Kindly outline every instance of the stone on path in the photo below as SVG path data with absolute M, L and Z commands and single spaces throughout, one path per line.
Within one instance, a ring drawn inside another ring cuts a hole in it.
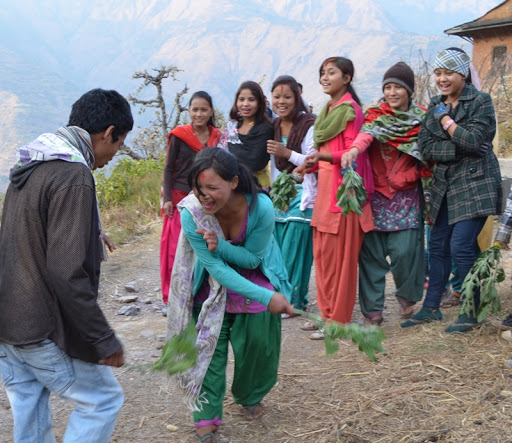
M 123 296 L 119 297 L 118 301 L 121 303 L 133 303 L 137 301 L 138 300 L 138 296 L 134 295 L 131 295 L 127 296 Z
M 138 315 L 140 311 L 140 308 L 136 305 L 128 305 L 130 306 L 125 306 L 121 307 L 119 311 L 118 310 L 118 315 L 124 315 L 129 316 Z
M 140 289 L 136 281 L 132 281 L 132 282 L 127 283 L 124 287 L 127 292 L 133 292 L 137 293 L 140 292 Z

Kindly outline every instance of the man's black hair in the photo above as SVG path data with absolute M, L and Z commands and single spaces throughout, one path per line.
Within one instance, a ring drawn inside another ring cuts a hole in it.
M 85 130 L 90 134 L 95 134 L 103 132 L 110 126 L 114 126 L 114 130 L 112 136 L 114 143 L 122 136 L 132 130 L 134 122 L 129 103 L 124 97 L 114 90 L 105 90 L 98 88 L 89 91 L 81 96 L 73 105 L 69 119 L 68 126 L 77 126 Z

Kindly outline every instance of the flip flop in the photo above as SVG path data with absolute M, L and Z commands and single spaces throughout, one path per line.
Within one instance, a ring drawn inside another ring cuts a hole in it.
M 309 331 L 315 331 L 319 329 L 317 325 L 312 321 L 306 321 L 301 328 L 302 330 Z

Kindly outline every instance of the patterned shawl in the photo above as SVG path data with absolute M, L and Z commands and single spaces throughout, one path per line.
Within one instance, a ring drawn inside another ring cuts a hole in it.
M 197 364 L 183 373 L 175 375 L 180 387 L 185 390 L 185 401 L 189 408 L 194 411 L 202 410 L 202 403 L 208 402 L 201 394 L 202 383 L 216 347 L 224 317 L 226 300 L 226 289 L 219 284 L 213 277 L 209 276 L 208 280 L 210 291 L 207 299 L 203 304 L 196 326 L 198 333 L 196 345 L 198 352 Z M 193 291 L 194 283 L 193 279 L 196 257 L 194 252 L 183 230 L 180 234 L 170 284 L 167 324 L 167 339 L 182 332 L 191 321 L 194 295 Z M 201 205 L 195 196 L 191 193 L 177 205 L 180 212 L 185 208 L 190 212 L 198 228 L 214 231 L 220 238 L 224 238 L 223 232 L 215 216 L 204 213 Z
M 291 129 L 286 147 L 296 152 L 301 153 L 301 144 L 308 131 L 315 121 L 315 117 L 307 113 L 301 113 L 293 123 L 292 129 Z M 297 167 L 288 160 L 282 157 L 275 157 L 275 163 L 277 168 L 281 171 L 285 170 L 290 173 Z M 274 121 L 274 139 L 280 143 L 281 143 L 281 127 L 280 129 L 281 118 L 276 118 Z
M 381 143 L 386 143 L 411 156 L 422 162 L 422 158 L 417 141 L 421 123 L 427 111 L 412 100 L 408 111 L 398 111 L 391 108 L 387 102 L 381 100 L 377 105 L 369 108 L 366 112 L 365 119 L 360 131 L 371 135 Z

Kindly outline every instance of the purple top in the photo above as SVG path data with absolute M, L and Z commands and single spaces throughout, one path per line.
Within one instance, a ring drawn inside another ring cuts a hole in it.
M 258 313 L 266 311 L 267 307 L 262 304 L 252 300 L 234 292 L 227 288 L 226 312 L 231 313 Z M 240 268 L 235 264 L 230 263 L 229 265 L 236 270 L 244 277 L 248 280 L 262 287 L 272 290 L 274 289 L 268 278 L 263 273 L 259 267 L 255 269 L 246 269 Z M 199 306 L 208 298 L 209 290 L 208 278 L 206 276 L 202 284 L 194 297 L 194 305 Z M 246 236 L 249 208 L 247 208 L 242 228 L 238 236 L 229 242 L 234 245 L 243 245 Z

